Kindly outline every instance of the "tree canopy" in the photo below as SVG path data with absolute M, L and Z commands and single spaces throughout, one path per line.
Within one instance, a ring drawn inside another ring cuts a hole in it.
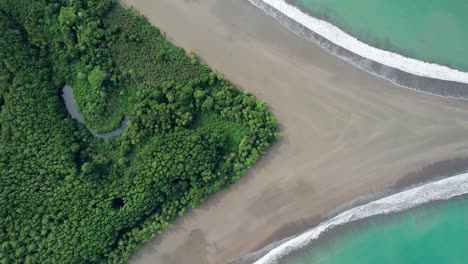
M 195 54 L 188 56 L 184 50 L 169 43 L 162 33 L 133 10 L 125 9 L 112 0 L 0 0 L 0 118 L 0 237 L 0 263 L 123 263 L 141 243 L 150 239 L 190 207 L 196 207 L 210 194 L 236 181 L 270 145 L 279 135 L 276 121 L 263 102 L 258 101 L 248 92 L 242 91 L 198 61 Z M 130 117 L 124 134 L 105 140 L 93 137 L 84 126 L 69 116 L 61 98 L 61 88 L 69 83 L 87 125 L 100 132 L 109 131 L 119 126 L 124 115 Z

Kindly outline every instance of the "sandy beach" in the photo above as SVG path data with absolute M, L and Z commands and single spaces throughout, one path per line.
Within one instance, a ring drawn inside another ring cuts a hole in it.
M 249 172 L 227 190 L 212 195 L 198 208 L 177 219 L 174 225 L 147 243 L 130 258 L 130 263 L 199 264 L 217 264 L 224 263 L 261 248 L 273 241 L 309 228 L 338 208 L 360 197 L 381 193 L 397 186 L 402 187 L 431 177 L 449 175 L 466 167 L 468 154 L 468 101 L 441 98 L 398 87 L 350 65 L 290 32 L 276 21 L 244 0 L 121 0 L 126 6 L 133 6 L 164 32 L 172 42 L 186 49 L 195 51 L 201 59 L 233 82 L 266 102 L 280 122 L 283 136 Z

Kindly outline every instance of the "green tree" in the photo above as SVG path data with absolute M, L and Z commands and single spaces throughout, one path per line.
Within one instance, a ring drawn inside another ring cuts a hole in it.
M 105 72 L 99 67 L 95 67 L 90 73 L 88 77 L 88 81 L 91 86 L 95 89 L 97 89 L 101 87 L 103 83 L 107 76 L 106 72 Z
M 63 7 L 60 9 L 59 20 L 60 24 L 70 26 L 74 24 L 76 19 L 76 15 L 74 9 L 71 7 Z
M 6 263 L 123 263 L 140 244 L 162 230 L 189 207 L 198 206 L 208 195 L 233 182 L 264 152 L 277 136 L 277 121 L 264 105 L 196 61 L 181 49 L 169 43 L 161 32 L 132 10 L 125 9 L 112 0 L 68 0 L 60 1 L 0 0 L 0 126 L 0 261 Z M 58 94 L 65 83 L 73 87 L 73 96 L 84 119 L 84 124 L 70 118 Z M 120 126 L 123 115 L 130 119 L 123 133 L 105 140 L 93 136 L 85 126 L 104 132 Z M 150 54 L 163 54 L 159 60 Z

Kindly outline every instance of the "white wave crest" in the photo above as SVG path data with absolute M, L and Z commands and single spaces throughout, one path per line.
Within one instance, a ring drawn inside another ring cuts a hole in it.
M 331 219 L 322 223 L 315 228 L 311 229 L 296 237 L 284 243 L 270 251 L 254 264 L 270 264 L 277 263 L 278 260 L 291 252 L 303 247 L 319 237 L 324 232 L 336 226 L 373 216 L 399 212 L 430 202 L 440 200 L 445 200 L 468 193 L 468 173 L 465 173 L 410 189 L 346 211 Z
M 288 17 L 294 20 L 302 25 L 333 43 L 351 52 L 360 56 L 387 66 L 401 70 L 414 75 L 443 80 L 464 83 L 468 83 L 468 72 L 464 72 L 434 63 L 430 63 L 406 57 L 399 54 L 379 49 L 362 42 L 341 30 L 337 27 L 325 21 L 313 17 L 303 12 L 298 8 L 289 4 L 283 0 L 260 0 L 276 9 Z M 255 5 L 254 0 L 248 0 Z

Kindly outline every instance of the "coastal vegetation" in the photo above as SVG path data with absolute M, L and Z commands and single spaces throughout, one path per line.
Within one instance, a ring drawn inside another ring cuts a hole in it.
M 210 194 L 236 181 L 255 161 L 279 135 L 276 121 L 263 102 L 257 101 L 249 92 L 241 91 L 207 66 L 199 63 L 195 53 L 186 54 L 184 50 L 171 44 L 162 33 L 134 11 L 122 7 L 113 0 L 0 0 L 0 208 L 0 263 L 123 263 L 141 243 L 150 239 L 190 207 L 196 207 Z M 129 117 L 126 132 L 106 140 L 93 137 L 84 125 L 70 118 L 61 99 L 60 91 L 65 84 L 69 84 L 87 125 L 98 132 L 107 132 L 119 127 L 123 116 Z

